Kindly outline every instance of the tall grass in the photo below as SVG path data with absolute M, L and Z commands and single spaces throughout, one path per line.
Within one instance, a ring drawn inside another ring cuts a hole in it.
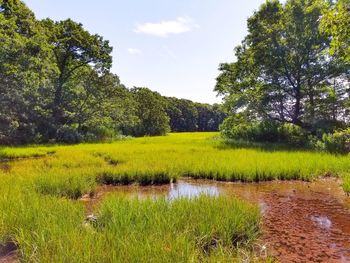
M 237 148 L 225 146 L 215 133 L 183 133 L 160 137 L 131 139 L 108 144 L 84 144 L 72 146 L 1 148 L 3 158 L 20 158 L 38 156 L 43 157 L 16 160 L 12 162 L 0 163 L 0 242 L 14 241 L 17 245 L 22 262 L 161 262 L 234 261 L 238 256 L 239 249 L 249 250 L 258 233 L 259 217 L 258 208 L 235 199 L 203 196 L 191 200 L 185 199 L 167 201 L 163 199 L 151 200 L 126 199 L 122 197 L 108 197 L 96 211 L 97 222 L 85 223 L 85 207 L 77 199 L 85 193 L 93 193 L 97 184 L 164 184 L 183 176 L 229 181 L 258 181 L 279 179 L 284 180 L 296 179 L 311 180 L 323 175 L 342 176 L 344 189 L 350 193 L 350 156 L 337 156 L 329 154 L 298 150 L 265 150 L 254 148 Z
M 258 208 L 239 200 L 223 197 L 213 199 L 207 196 L 202 196 L 195 199 L 181 199 L 168 202 L 164 199 L 150 200 L 127 199 L 123 196 L 107 198 L 96 212 L 98 221 L 89 223 L 85 222 L 84 208 L 82 204 L 76 201 L 37 194 L 34 190 L 20 182 L 13 184 L 6 178 L 0 188 L 2 194 L 0 198 L 0 242 L 6 242 L 11 241 L 16 243 L 21 261 L 26 262 L 180 262 L 217 261 L 220 257 L 233 260 L 237 257 L 238 248 L 249 251 L 258 233 L 260 216 Z
M 195 178 L 204 178 L 225 181 L 241 181 L 246 182 L 274 180 L 291 180 L 295 179 L 306 180 L 312 180 L 320 176 L 329 175 L 339 176 L 350 171 L 350 156 L 338 156 L 325 153 L 297 150 L 290 151 L 284 150 L 265 150 L 257 148 L 239 148 L 229 147 L 216 137 L 217 133 L 183 133 L 181 134 L 173 134 L 163 137 L 139 138 L 107 144 L 84 144 L 72 146 L 40 147 L 40 151 L 46 152 L 53 149 L 56 154 L 37 159 L 25 160 L 14 162 L 0 170 L 18 177 L 25 177 L 29 182 L 33 182 L 40 193 L 79 198 L 82 194 L 93 192 L 95 188 L 95 182 L 99 184 L 120 184 L 124 185 L 138 183 L 142 185 L 157 184 L 165 184 L 175 180 L 180 176 L 189 176 Z M 28 154 L 25 148 L 15 148 L 17 153 L 30 155 L 35 148 L 28 148 Z
M 0 161 L 16 159 L 22 158 L 37 157 L 42 157 L 49 154 L 54 154 L 55 151 L 49 148 L 45 147 L 28 147 L 24 148 L 18 147 L 0 147 Z

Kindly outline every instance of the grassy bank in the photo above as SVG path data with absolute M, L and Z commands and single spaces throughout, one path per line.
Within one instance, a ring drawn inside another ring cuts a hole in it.
M 327 175 L 341 176 L 350 171 L 350 156 L 339 156 L 323 153 L 299 150 L 264 150 L 257 148 L 237 148 L 224 145 L 221 140 L 213 137 L 216 133 L 184 133 L 182 134 L 173 134 L 163 137 L 156 137 L 131 139 L 109 144 L 86 144 L 71 146 L 64 146 L 32 148 L 20 148 L 10 149 L 12 156 L 20 155 L 24 156 L 37 155 L 39 150 L 44 153 L 56 152 L 52 155 L 47 155 L 43 158 L 23 160 L 0 166 L 0 172 L 13 175 L 17 178 L 24 178 L 29 182 L 33 183 L 37 192 L 59 196 L 65 196 L 76 199 L 85 193 L 94 192 L 96 184 L 125 184 L 138 183 L 142 185 L 157 184 L 165 184 L 175 180 L 180 176 L 188 176 L 196 178 L 204 178 L 225 181 L 240 181 L 247 182 L 273 180 L 277 179 L 284 180 L 298 179 L 305 180 L 312 180 L 320 176 Z

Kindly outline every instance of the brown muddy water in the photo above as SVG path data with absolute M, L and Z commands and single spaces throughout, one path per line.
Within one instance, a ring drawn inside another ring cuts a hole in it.
M 15 244 L 10 242 L 9 242 L 5 244 L 0 244 L 0 263 L 12 263 L 19 262 L 17 252 L 17 248 Z
M 350 262 L 350 198 L 346 197 L 340 186 L 340 182 L 336 179 L 328 178 L 312 182 L 303 182 L 297 181 L 283 182 L 279 181 L 247 184 L 215 182 L 206 180 L 199 180 L 183 179 L 176 183 L 164 186 L 102 186 L 97 189 L 97 193 L 94 198 L 85 197 L 81 199 L 87 204 L 88 209 L 91 213 L 106 194 L 124 194 L 133 197 L 143 198 L 150 197 L 155 198 L 163 196 L 170 200 L 181 197 L 193 197 L 202 194 L 208 194 L 213 196 L 222 195 L 235 196 L 259 205 L 263 217 L 262 224 L 262 235 L 258 245 L 266 250 L 266 254 L 275 258 L 280 262 Z

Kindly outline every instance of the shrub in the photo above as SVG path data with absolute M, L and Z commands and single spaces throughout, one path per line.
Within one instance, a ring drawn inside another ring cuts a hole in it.
M 227 138 L 235 140 L 251 141 L 258 142 L 274 142 L 278 141 L 279 136 L 278 135 L 278 125 L 274 122 L 255 122 L 249 123 L 243 119 L 238 116 L 232 116 L 227 119 L 223 123 L 220 128 L 223 135 Z
M 285 142 L 289 144 L 301 146 L 302 145 L 306 145 L 308 141 L 308 135 L 306 131 L 300 127 L 296 125 L 288 123 L 287 123 L 280 125 L 278 128 L 278 136 L 280 141 Z
M 322 139 L 323 144 L 324 142 L 324 149 L 332 153 L 336 153 L 345 154 L 350 152 L 350 128 L 343 130 L 339 130 L 335 132 L 332 134 L 323 134 Z
M 272 121 L 267 121 L 255 122 L 249 123 L 240 118 L 235 116 L 231 116 L 230 118 L 226 119 L 221 127 L 221 130 L 224 136 L 224 137 L 235 140 L 240 140 L 252 142 L 265 142 L 282 143 L 286 143 L 300 146 L 307 144 L 308 133 L 300 127 L 289 123 L 282 124 Z
M 89 142 L 105 142 L 114 140 L 119 134 L 115 129 L 103 126 L 98 126 L 96 127 L 90 128 L 88 132 L 84 135 L 84 141 Z
M 78 143 L 82 142 L 83 138 L 83 136 L 78 132 L 77 128 L 70 126 L 66 125 L 62 127 L 57 131 L 57 136 L 56 141 L 58 142 L 67 143 L 71 144 Z

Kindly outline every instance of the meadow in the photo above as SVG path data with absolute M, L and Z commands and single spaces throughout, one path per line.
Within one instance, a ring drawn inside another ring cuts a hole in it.
M 105 184 L 126 185 L 130 184 L 151 185 L 167 184 L 175 181 L 180 177 L 202 178 L 225 181 L 255 182 L 273 180 L 315 180 L 322 176 L 334 176 L 342 178 L 344 190 L 350 191 L 349 175 L 350 167 L 350 157 L 345 155 L 338 155 L 302 150 L 280 150 L 236 147 L 225 143 L 217 133 L 174 133 L 167 136 L 136 138 L 102 144 L 59 145 L 51 146 L 12 147 L 0 148 L 0 180 L 0 243 L 13 242 L 18 246 L 20 259 L 25 262 L 138 262 L 152 259 L 152 262 L 182 262 L 238 260 L 242 255 L 250 255 L 254 243 L 259 235 L 260 216 L 258 207 L 234 198 L 201 196 L 193 199 L 177 199 L 170 202 L 163 198 L 157 199 L 129 199 L 122 195 L 107 196 L 94 212 L 96 220 L 86 221 L 87 209 L 79 199 L 83 194 L 95 195 L 97 185 Z

